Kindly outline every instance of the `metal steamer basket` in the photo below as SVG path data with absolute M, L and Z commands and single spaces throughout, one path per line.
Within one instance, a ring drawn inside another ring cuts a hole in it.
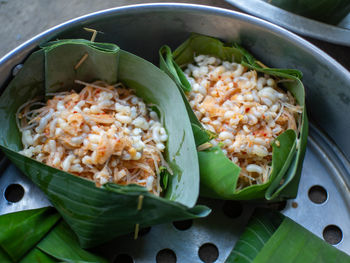
M 333 25 L 307 18 L 282 9 L 269 3 L 269 0 L 227 0 L 225 1 L 248 13 L 272 22 L 287 29 L 302 35 L 325 41 L 332 43 L 348 46 L 350 46 L 350 14 L 345 17 L 338 25 Z
M 110 9 L 95 13 L 72 20 L 51 29 L 33 38 L 8 54 L 0 60 L 0 84 L 4 89 L 25 59 L 41 43 L 49 40 L 67 38 L 90 38 L 89 32 L 84 31 L 83 27 L 93 28 L 101 32 L 95 41 L 116 43 L 123 49 L 129 51 L 158 64 L 158 48 L 166 43 L 174 48 L 184 41 L 192 31 L 209 35 L 228 41 L 237 41 L 267 65 L 283 68 L 297 68 L 303 72 L 307 96 L 306 104 L 311 122 L 306 156 L 297 198 L 280 204 L 275 205 L 285 214 L 334 246 L 350 255 L 350 166 L 348 160 L 350 156 L 350 141 L 347 133 L 350 129 L 350 117 L 348 113 L 350 101 L 350 73 L 330 57 L 314 46 L 295 35 L 275 25 L 247 15 L 223 9 L 196 5 L 176 4 L 149 4 Z M 97 249 L 104 252 L 105 256 L 115 262 L 224 262 L 242 231 L 253 209 L 256 204 L 200 199 L 201 203 L 209 205 L 213 210 L 212 214 L 204 219 L 154 226 L 141 232 L 139 237 L 135 242 L 132 235 L 123 236 Z M 1 156 L 0 171 L 0 214 L 45 206 L 49 204 L 44 195 L 8 161 Z

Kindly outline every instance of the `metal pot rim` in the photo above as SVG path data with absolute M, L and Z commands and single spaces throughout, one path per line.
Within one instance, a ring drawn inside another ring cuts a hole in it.
M 28 52 L 35 48 L 36 46 L 49 40 L 55 35 L 78 24 L 83 24 L 89 21 L 98 20 L 103 17 L 116 15 L 116 13 L 121 14 L 128 14 L 143 13 L 151 11 L 158 11 L 162 12 L 176 9 L 176 11 L 192 11 L 202 13 L 212 14 L 229 17 L 233 17 L 243 21 L 248 22 L 257 26 L 262 27 L 280 35 L 286 40 L 292 42 L 300 48 L 306 50 L 316 57 L 321 58 L 328 63 L 331 63 L 336 70 L 341 72 L 350 80 L 350 74 L 345 68 L 334 59 L 312 44 L 293 33 L 283 28 L 272 23 L 250 15 L 239 12 L 217 7 L 193 4 L 171 3 L 152 3 L 148 4 L 144 4 L 130 5 L 107 9 L 98 11 L 75 18 L 62 23 L 47 30 L 33 37 L 6 54 L 0 60 L 0 66 L 15 57 L 19 53 L 27 50 Z

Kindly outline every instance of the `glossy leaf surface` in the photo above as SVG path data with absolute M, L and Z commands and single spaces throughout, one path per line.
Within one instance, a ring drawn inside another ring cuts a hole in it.
M 2 249 L 13 261 L 17 261 L 21 258 L 37 244 L 57 222 L 60 218 L 59 214 L 52 208 L 43 208 L 41 209 L 29 210 L 18 213 L 11 213 L 0 216 L 0 245 Z

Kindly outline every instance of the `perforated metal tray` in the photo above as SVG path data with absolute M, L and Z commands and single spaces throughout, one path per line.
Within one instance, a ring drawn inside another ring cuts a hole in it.
M 284 10 L 278 7 L 269 4 L 267 0 L 225 0 L 229 3 L 243 11 L 253 15 L 267 20 L 273 23 L 281 26 L 287 29 L 302 35 L 314 38 L 332 43 L 350 46 L 350 14 L 346 17 L 337 25 L 332 25 L 321 22 L 298 15 Z
M 350 254 L 350 229 L 349 170 L 350 142 L 347 134 L 343 132 L 350 129 L 350 117 L 348 113 L 350 100 L 350 74 L 335 61 L 317 48 L 288 31 L 256 18 L 227 10 L 194 5 L 166 4 L 151 4 L 153 5 L 133 6 L 106 10 L 70 21 L 47 31 L 24 44 L 0 60 L 0 85 L 4 87 L 12 77 L 11 73 L 14 67 L 25 60 L 26 56 L 36 48 L 39 43 L 58 38 L 88 38 L 82 27 L 94 28 L 105 33 L 98 36 L 97 41 L 118 43 L 120 47 L 145 58 L 157 64 L 157 51 L 160 46 L 167 43 L 175 47 L 187 38 L 190 32 L 196 32 L 221 38 L 228 41 L 238 41 L 265 63 L 277 67 L 293 67 L 301 69 L 304 73 L 304 80 L 307 90 L 307 106 L 311 120 L 307 152 L 297 198 L 286 202 L 272 205 L 320 237 L 324 238 L 338 248 Z M 155 226 L 142 230 L 139 238 L 135 241 L 132 235 L 123 236 L 95 250 L 103 252 L 112 262 L 223 262 L 236 242 L 256 204 L 200 199 L 199 203 L 208 204 L 214 211 L 209 217 L 199 220 L 179 222 Z M 11 164 L 4 159 L 0 163 L 0 214 L 49 205 L 48 201 L 42 193 Z M 326 131 L 327 135 L 320 130 Z

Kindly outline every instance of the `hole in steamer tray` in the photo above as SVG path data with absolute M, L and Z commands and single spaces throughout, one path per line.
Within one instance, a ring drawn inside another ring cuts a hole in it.
M 158 252 L 156 256 L 156 262 L 159 263 L 175 263 L 177 262 L 177 258 L 175 252 L 173 250 L 169 249 L 163 249 Z
M 199 249 L 198 254 L 201 260 L 206 263 L 212 263 L 216 261 L 219 255 L 219 253 L 218 249 L 215 244 L 209 243 L 204 243 Z
M 183 231 L 188 229 L 192 226 L 193 222 L 193 220 L 183 220 L 181 221 L 177 221 L 173 222 L 173 226 L 174 225 L 176 229 Z
M 338 226 L 334 225 L 328 225 L 323 231 L 323 237 L 325 241 L 332 245 L 335 245 L 341 242 L 343 235 L 342 231 Z
M 316 186 L 313 186 L 309 189 L 308 194 L 309 198 L 313 203 L 320 204 L 324 203 L 327 199 L 328 198 L 328 194 L 325 188 L 319 185 L 314 185 Z
M 17 184 L 10 184 L 6 189 L 4 194 L 5 198 L 8 202 L 10 202 L 14 203 L 20 201 L 23 197 L 25 192 L 23 187 L 21 185 Z

